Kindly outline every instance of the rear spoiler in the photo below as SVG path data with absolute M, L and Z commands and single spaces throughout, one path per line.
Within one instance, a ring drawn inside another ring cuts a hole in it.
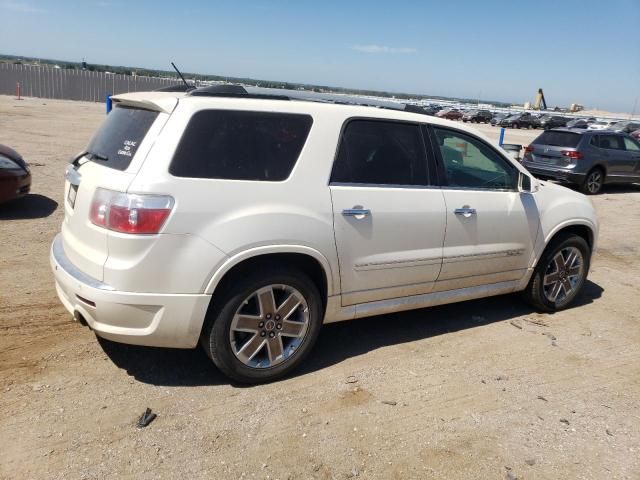
M 114 106 L 119 104 L 125 106 L 136 107 L 170 114 L 175 108 L 180 98 L 184 96 L 184 93 L 170 92 L 137 92 L 133 93 L 122 94 L 113 96 L 112 99 Z

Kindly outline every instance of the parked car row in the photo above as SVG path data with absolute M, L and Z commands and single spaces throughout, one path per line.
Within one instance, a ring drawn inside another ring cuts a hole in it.
M 420 106 L 413 105 L 410 111 L 416 111 L 429 115 L 452 120 L 460 120 L 471 123 L 485 123 L 500 127 L 515 128 L 551 129 L 561 127 L 595 130 L 610 130 L 630 133 L 640 128 L 640 121 L 629 120 L 625 121 L 602 119 L 598 119 L 594 117 L 576 118 L 547 113 L 541 113 L 519 112 L 515 113 L 495 112 L 484 109 L 463 109 L 455 107 L 443 107 L 439 105 L 431 104 L 430 105 Z

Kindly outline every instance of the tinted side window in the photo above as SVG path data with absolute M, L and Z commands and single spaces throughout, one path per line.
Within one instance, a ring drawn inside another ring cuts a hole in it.
M 135 108 L 116 106 L 109 114 L 88 145 L 87 151 L 107 158 L 107 160 L 92 160 L 98 163 L 114 169 L 123 171 L 127 169 L 140 144 L 158 115 L 158 112 Z
M 332 171 L 331 182 L 357 184 L 398 185 L 428 185 L 428 179 L 423 138 L 419 125 L 370 120 L 352 120 L 345 127 L 336 159 Z
M 212 110 L 204 110 L 193 115 L 178 146 L 169 170 L 172 175 L 182 177 L 209 178 L 244 180 L 281 181 L 288 178 L 298 158 L 306 140 L 312 124 L 312 118 L 306 115 L 259 112 Z
M 434 128 L 437 142 L 439 146 L 443 161 L 448 185 L 454 187 L 458 187 L 478 189 L 516 189 L 517 173 L 515 168 L 484 142 L 460 132 L 444 129 Z
M 625 150 L 624 146 L 623 137 L 615 135 L 601 135 L 599 138 L 599 148 L 618 150 Z
M 640 145 L 636 142 L 630 138 L 624 137 L 624 143 L 627 151 L 640 151 Z

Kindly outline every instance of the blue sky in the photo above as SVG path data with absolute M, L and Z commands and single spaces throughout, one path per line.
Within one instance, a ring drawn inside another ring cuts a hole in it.
M 549 104 L 563 106 L 576 102 L 595 108 L 630 112 L 640 94 L 640 0 L 569 0 L 385 1 L 263 1 L 221 2 L 197 0 L 184 1 L 108 0 L 0 0 L 0 53 L 80 61 L 84 57 L 91 63 L 137 66 L 168 69 L 172 60 L 185 71 L 358 88 L 522 102 L 533 100 L 538 87 L 543 87 Z

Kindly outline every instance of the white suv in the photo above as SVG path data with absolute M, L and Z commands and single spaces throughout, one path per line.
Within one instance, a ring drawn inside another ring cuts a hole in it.
M 321 324 L 520 291 L 540 311 L 555 311 L 569 306 L 585 283 L 599 228 L 592 204 L 585 196 L 554 184 L 539 181 L 473 129 L 452 122 L 406 111 L 403 105 L 354 106 L 353 99 L 277 91 L 212 87 L 188 92 L 151 92 L 115 96 L 114 108 L 87 147 L 66 169 L 63 231 L 53 240 L 51 259 L 58 295 L 68 310 L 100 336 L 117 342 L 192 349 L 200 342 L 219 369 L 234 380 L 255 383 L 280 377 L 300 364 L 315 343 Z

